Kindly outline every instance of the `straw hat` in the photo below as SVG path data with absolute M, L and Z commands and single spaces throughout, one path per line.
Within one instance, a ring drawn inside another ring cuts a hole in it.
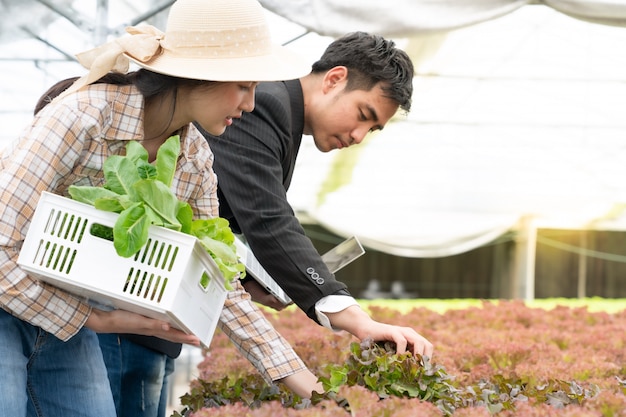
M 295 53 L 272 42 L 263 9 L 257 0 L 177 0 L 170 9 L 165 33 L 150 25 L 135 26 L 126 29 L 129 34 L 77 55 L 78 61 L 90 71 L 64 92 L 57 99 L 96 81 L 110 71 L 127 73 L 130 59 L 141 67 L 155 72 L 183 78 L 218 81 L 269 81 L 294 79 L 309 74 L 311 67 L 304 59 Z
M 311 67 L 305 60 L 286 48 L 272 43 L 263 8 L 256 0 L 178 0 L 170 8 L 166 31 L 160 42 L 161 48 L 159 54 L 147 61 L 130 53 L 125 55 L 140 66 L 155 72 L 186 78 L 220 81 L 267 81 L 292 79 L 300 77 L 310 72 Z

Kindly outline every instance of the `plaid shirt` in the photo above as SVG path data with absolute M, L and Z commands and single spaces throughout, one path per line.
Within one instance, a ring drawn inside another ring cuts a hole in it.
M 17 140 L 3 149 L 0 164 L 0 307 L 21 319 L 41 328 L 62 340 L 68 340 L 82 327 L 92 309 L 80 299 L 28 275 L 16 263 L 21 245 L 25 237 L 40 194 L 45 190 L 65 196 L 70 185 L 85 185 L 100 186 L 104 182 L 102 166 L 108 156 L 124 153 L 127 140 L 143 140 L 143 96 L 132 86 L 119 86 L 107 84 L 95 84 L 44 107 Z M 257 366 L 266 379 L 278 379 L 303 369 L 304 365 L 290 347 L 264 318 L 256 306 L 249 299 L 240 285 L 231 293 L 222 315 L 220 325 L 248 359 Z M 192 124 L 180 130 L 181 146 L 173 188 L 178 198 L 189 202 L 197 218 L 218 216 L 217 179 L 212 169 L 213 155 L 206 141 Z

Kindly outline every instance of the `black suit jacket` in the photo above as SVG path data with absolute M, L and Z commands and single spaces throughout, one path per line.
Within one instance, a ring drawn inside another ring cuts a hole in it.
M 314 310 L 315 303 L 323 297 L 332 294 L 348 295 L 345 284 L 338 282 L 326 266 L 301 226 L 288 202 L 286 194 L 290 184 L 304 129 L 304 105 L 302 89 L 299 80 L 258 84 L 256 92 L 256 104 L 253 112 L 244 114 L 219 137 L 212 136 L 196 125 L 205 136 L 215 156 L 213 168 L 217 175 L 220 216 L 229 220 L 234 231 L 243 234 L 260 263 L 294 301 L 308 316 L 317 321 Z

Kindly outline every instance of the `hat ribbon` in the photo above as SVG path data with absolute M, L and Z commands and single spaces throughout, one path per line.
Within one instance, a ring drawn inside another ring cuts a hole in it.
M 70 87 L 57 97 L 58 99 L 96 81 L 111 71 L 126 73 L 129 68 L 129 59 L 123 54 L 127 54 L 141 62 L 147 62 L 160 53 L 162 48 L 161 42 L 165 34 L 151 25 L 127 26 L 126 30 L 131 36 L 120 37 L 90 50 L 77 54 L 76 57 L 79 63 L 89 70 L 89 73 L 79 78 Z

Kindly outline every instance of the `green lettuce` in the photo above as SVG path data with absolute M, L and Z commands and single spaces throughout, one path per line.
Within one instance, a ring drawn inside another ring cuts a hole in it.
M 68 190 L 71 197 L 75 200 L 92 205 L 98 209 L 119 214 L 113 229 L 113 243 L 118 255 L 126 258 L 134 256 L 147 242 L 150 225 L 156 225 L 195 236 L 215 261 L 224 277 L 226 288 L 231 289 L 230 282 L 238 276 L 244 277 L 246 268 L 239 261 L 234 243 L 235 238 L 227 220 L 219 217 L 208 219 L 193 219 L 192 207 L 186 202 L 180 201 L 172 191 L 171 186 L 176 169 L 177 158 L 180 152 L 180 139 L 178 135 L 171 137 L 159 148 L 154 166 L 148 162 L 148 153 L 142 145 L 133 141 L 128 142 L 125 156 L 115 155 L 106 159 L 103 165 L 105 184 L 101 187 L 71 185 Z

